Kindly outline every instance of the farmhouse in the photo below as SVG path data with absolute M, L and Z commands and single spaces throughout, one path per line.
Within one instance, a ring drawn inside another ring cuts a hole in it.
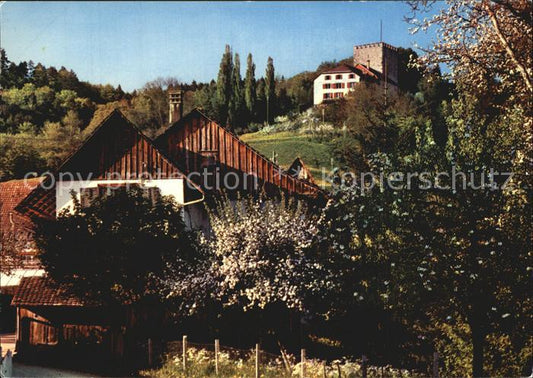
M 39 269 L 39 264 L 36 256 L 37 252 L 33 240 L 33 231 L 34 225 L 33 221 L 29 216 L 22 214 L 15 209 L 24 198 L 36 187 L 41 183 L 42 178 L 35 178 L 27 180 L 13 180 L 0 183 L 0 246 L 4 253 L 2 263 L 2 273 L 0 273 L 0 289 L 2 293 L 12 294 L 23 276 L 42 275 L 43 271 Z M 4 274 L 7 272 L 11 274 Z
M 181 110 L 182 106 L 181 97 L 170 93 L 170 126 L 165 133 L 158 137 L 155 142 L 189 178 L 201 188 L 208 202 L 222 191 L 231 196 L 237 193 L 245 194 L 274 196 L 282 192 L 290 196 L 311 198 L 319 202 L 324 199 L 324 192 L 311 182 L 292 175 L 242 141 L 229 130 L 210 119 L 197 109 L 182 117 Z M 185 207 L 184 212 L 186 223 L 192 228 L 205 228 L 207 219 L 204 204 L 196 203 Z
M 314 80 L 314 104 L 317 105 L 332 100 L 344 97 L 346 94 L 355 89 L 356 85 L 363 81 L 369 81 L 378 82 L 378 75 L 369 68 L 359 64 L 354 67 L 346 65 L 341 65 L 323 72 Z
M 31 226 L 31 220 L 40 217 L 54 219 L 59 212 L 71 210 L 77 200 L 83 207 L 99 196 L 106 195 L 110 188 L 136 186 L 144 189 L 153 200 L 162 195 L 171 195 L 182 208 L 185 223 L 191 228 L 208 228 L 207 216 L 204 204 L 208 205 L 223 192 L 229 195 L 244 194 L 275 196 L 281 194 L 320 201 L 324 196 L 322 190 L 311 181 L 285 171 L 253 149 L 228 130 L 207 117 L 198 109 L 182 117 L 181 96 L 170 93 L 171 124 L 167 131 L 154 141 L 147 138 L 118 110 L 111 112 L 92 133 L 81 147 L 61 165 L 57 172 L 37 181 L 38 185 L 19 193 L 19 198 L 11 208 Z M 72 296 L 45 276 L 21 278 L 11 305 L 16 306 L 17 343 L 26 350 L 44 346 L 70 345 L 81 337 L 92 337 L 96 334 L 104 334 L 98 340 L 111 355 L 120 357 L 125 352 L 116 329 L 131 326 L 131 315 L 126 311 L 120 319 L 105 318 L 103 309 Z
M 363 82 L 372 82 L 377 83 L 387 88 L 396 88 L 398 84 L 398 49 L 395 47 L 386 43 L 381 42 L 354 46 L 353 53 L 353 66 L 347 65 L 340 65 L 320 73 L 318 77 L 314 80 L 314 105 L 318 105 L 333 100 L 341 98 L 351 91 L 355 90 L 358 83 Z
M 45 272 L 40 268 L 33 240 L 34 223 L 31 218 L 15 210 L 16 206 L 41 182 L 42 178 L 33 178 L 24 183 L 24 180 L 13 180 L 0 183 L 0 248 L 2 252 L 0 279 L 0 328 L 0 333 L 8 333 L 14 330 L 16 318 L 15 310 L 10 307 L 11 300 L 21 280 L 25 277 L 42 276 Z

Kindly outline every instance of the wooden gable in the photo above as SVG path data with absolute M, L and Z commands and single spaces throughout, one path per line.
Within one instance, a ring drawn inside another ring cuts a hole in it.
M 68 172 L 79 173 L 83 179 L 87 179 L 92 173 L 92 179 L 104 179 L 114 176 L 118 176 L 123 179 L 136 179 L 147 173 L 155 177 L 160 174 L 160 178 L 178 178 L 184 176 L 172 162 L 168 159 L 118 110 L 114 110 L 97 128 L 77 152 L 64 162 L 59 169 L 60 172 Z
M 115 108 L 97 127 L 77 151 L 65 161 L 54 175 L 56 179 L 60 177 L 64 181 L 72 177 L 62 175 L 67 172 L 73 175 L 73 180 L 135 180 L 144 177 L 150 177 L 156 179 L 179 178 L 188 180 L 172 161 L 159 151 L 146 136 L 141 133 L 120 111 Z M 48 177 L 43 183 L 32 191 L 19 206 L 17 210 L 31 215 L 46 216 L 51 217 L 55 216 L 55 187 L 51 186 L 52 178 Z M 185 185 L 186 191 L 185 196 L 189 201 L 202 197 L 201 191 L 194 183 L 190 185 Z
M 291 175 L 247 144 L 242 141 L 233 133 L 207 117 L 197 109 L 195 109 L 172 126 L 156 140 L 156 144 L 166 151 L 182 171 L 188 174 L 192 172 L 202 172 L 207 162 L 215 160 L 221 175 L 231 172 L 238 172 L 256 176 L 259 185 L 259 189 L 267 192 L 272 192 L 281 190 L 287 193 L 315 197 L 323 196 L 322 190 L 314 185 Z M 240 190 L 249 190 L 241 186 Z
M 300 157 L 297 157 L 293 162 L 287 171 L 291 176 L 303 180 L 307 181 L 314 185 L 315 183 L 314 179 L 311 172 Z

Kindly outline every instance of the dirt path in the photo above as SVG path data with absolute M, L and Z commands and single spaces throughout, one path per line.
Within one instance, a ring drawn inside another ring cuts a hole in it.
M 2 350 L 2 356 L 0 357 L 4 357 L 8 350 L 14 351 L 15 349 L 15 342 L 16 342 L 14 333 L 10 333 L 8 334 L 0 334 L 0 346 Z
M 13 376 L 16 377 L 98 377 L 95 375 L 91 375 L 86 373 L 82 373 L 73 371 L 56 369 L 52 368 L 38 366 L 32 365 L 27 365 L 15 362 L 13 365 Z

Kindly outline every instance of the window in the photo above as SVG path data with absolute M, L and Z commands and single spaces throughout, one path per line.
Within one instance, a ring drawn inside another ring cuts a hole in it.
M 342 79 L 342 74 L 337 74 L 339 75 L 335 75 L 337 76 L 335 77 L 337 80 Z
M 353 74 L 349 74 L 349 78 L 352 79 L 356 78 L 355 77 L 355 75 Z
M 80 203 L 82 207 L 88 207 L 98 198 L 103 198 L 116 192 L 121 190 L 123 191 L 135 188 L 140 188 L 138 183 L 122 183 L 120 184 L 99 184 L 95 187 L 81 188 L 80 193 L 81 198 Z M 141 187 L 145 196 L 151 200 L 154 205 L 161 199 L 161 193 L 159 187 Z
M 335 93 L 334 94 L 334 98 L 341 98 L 343 97 L 343 93 L 341 92 L 337 92 Z
M 341 89 L 345 87 L 345 83 L 335 83 L 334 86 L 335 89 Z
M 208 168 L 208 169 L 217 166 L 218 156 L 218 151 L 202 151 L 200 152 L 201 158 L 201 169 Z
M 334 94 L 330 93 L 324 93 L 323 95 L 323 99 L 325 100 L 333 98 L 332 95 Z
M 325 78 L 325 80 L 331 80 L 331 76 L 330 75 L 326 75 Z
M 214 188 L 216 183 L 216 176 L 218 164 L 218 151 L 214 150 L 214 151 L 200 151 L 201 158 L 200 167 L 200 171 L 202 178 L 202 182 L 207 184 L 207 188 Z
M 323 89 L 330 89 L 331 87 L 331 83 L 325 83 L 327 84 L 323 84 Z
M 89 207 L 93 201 L 97 199 L 100 196 L 98 187 L 92 187 L 88 188 L 81 188 L 80 192 L 80 196 L 81 198 L 80 203 L 82 207 Z
M 354 88 L 356 84 L 355 82 L 352 82 L 348 83 L 348 88 Z

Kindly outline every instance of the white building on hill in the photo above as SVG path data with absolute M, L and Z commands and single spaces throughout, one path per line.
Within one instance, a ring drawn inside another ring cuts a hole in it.
M 398 49 L 386 43 L 380 42 L 354 46 L 353 55 L 353 66 L 345 65 L 341 65 L 321 72 L 314 82 L 314 105 L 344 97 L 349 91 L 354 90 L 359 82 L 363 81 L 367 81 L 379 83 L 385 87 L 393 89 L 397 88 L 398 78 Z
M 344 97 L 349 91 L 354 89 L 358 82 L 370 79 L 377 80 L 378 76 L 369 69 L 361 65 L 354 67 L 346 65 L 341 65 L 323 72 L 314 80 L 314 105 L 320 104 L 326 101 L 332 100 Z

